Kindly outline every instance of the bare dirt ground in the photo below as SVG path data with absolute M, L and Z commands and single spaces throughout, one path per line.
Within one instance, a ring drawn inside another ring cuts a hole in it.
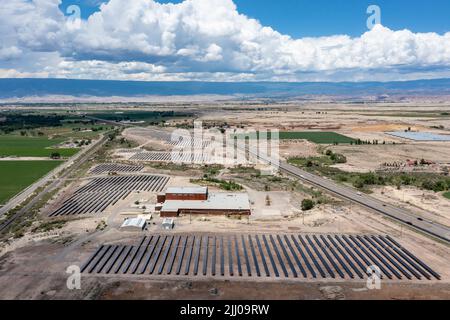
M 365 145 L 355 146 L 347 145 L 331 146 L 330 149 L 338 153 L 344 154 L 347 159 L 346 165 L 356 168 L 371 171 L 379 169 L 383 163 L 389 163 L 400 162 L 404 163 L 408 160 L 418 160 L 425 159 L 437 163 L 450 163 L 450 143 L 446 142 L 439 143 L 425 142 L 410 142 L 406 144 L 386 145 Z
M 424 219 L 431 220 L 444 225 L 450 225 L 450 200 L 444 197 L 439 193 L 435 193 L 431 191 L 421 190 L 410 187 L 411 188 L 403 187 L 400 191 L 393 187 L 376 188 L 373 196 L 374 196 L 384 201 L 397 206 L 401 206 L 417 214 L 422 215 Z

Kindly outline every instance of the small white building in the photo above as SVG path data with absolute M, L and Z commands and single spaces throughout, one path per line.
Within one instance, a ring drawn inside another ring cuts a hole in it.
M 170 218 L 164 218 L 162 224 L 163 229 L 170 230 L 174 228 L 174 219 Z
M 140 217 L 136 217 L 136 218 L 126 218 L 121 226 L 121 230 L 126 231 L 141 231 L 145 228 L 147 223 L 145 218 Z

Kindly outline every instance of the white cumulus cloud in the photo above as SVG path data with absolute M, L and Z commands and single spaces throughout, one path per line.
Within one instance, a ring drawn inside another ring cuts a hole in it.
M 48 72 L 49 76 L 62 77 L 155 80 L 179 79 L 214 80 L 284 80 L 288 81 L 315 80 L 371 80 L 375 77 L 379 80 L 386 80 L 439 77 L 448 74 L 450 65 L 450 32 L 442 35 L 434 33 L 414 33 L 408 30 L 395 31 L 380 25 L 358 37 L 339 35 L 323 37 L 294 39 L 239 13 L 232 0 L 186 0 L 177 4 L 161 4 L 153 0 L 111 0 L 101 5 L 100 10 L 79 24 L 79 28 L 75 28 L 59 9 L 60 0 L 11 0 L 0 7 L 0 69 L 17 69 L 19 73 L 37 73 Z M 45 65 L 45 58 L 35 65 L 19 61 L 30 52 L 42 54 L 57 53 L 60 61 Z

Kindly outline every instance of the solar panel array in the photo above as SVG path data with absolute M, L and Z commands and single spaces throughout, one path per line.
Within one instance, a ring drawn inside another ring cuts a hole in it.
M 124 200 L 132 191 L 144 191 L 159 192 L 164 189 L 170 177 L 151 175 L 127 175 L 125 176 L 118 176 L 97 178 L 93 179 L 84 186 L 80 188 L 69 198 L 60 205 L 59 208 L 52 212 L 49 216 L 53 217 L 65 215 L 73 215 L 97 213 L 103 212 L 110 206 L 116 204 L 120 199 Z
M 440 275 L 389 236 L 372 235 L 368 236 L 340 235 L 306 235 L 282 234 L 278 235 L 268 234 L 258 235 L 236 234 L 219 236 L 215 235 L 172 235 L 163 234 L 143 237 L 137 245 L 101 245 L 88 259 L 81 268 L 81 272 L 93 274 L 118 274 L 235 277 L 327 279 L 364 279 L 369 276 L 368 267 L 376 265 L 381 269 L 381 277 L 389 279 L 440 279 Z
M 139 165 L 132 165 L 120 164 L 110 163 L 106 163 L 104 164 L 100 164 L 93 168 L 90 172 L 92 174 L 103 174 L 113 172 L 119 173 L 123 173 L 138 172 L 143 170 L 145 166 Z
M 103 191 L 108 192 L 119 190 L 136 191 L 147 191 L 158 192 L 162 191 L 164 187 L 167 183 L 170 178 L 165 176 L 149 175 L 126 175 L 122 176 L 103 177 L 95 178 L 87 184 L 76 191 L 76 193 L 91 192 L 99 192 Z
M 167 144 L 170 145 L 184 148 L 188 148 L 201 149 L 206 147 L 211 144 L 211 141 L 204 141 L 200 139 L 184 139 L 180 141 L 166 141 Z
M 113 192 L 91 192 L 74 194 L 68 199 L 56 210 L 48 216 L 53 217 L 67 215 L 76 215 L 83 214 L 100 213 L 106 210 L 106 208 L 117 203 L 120 199 L 124 200 L 132 191 L 115 191 Z
M 197 153 L 181 153 L 176 156 L 175 161 L 172 160 L 172 152 L 140 152 L 132 156 L 129 160 L 138 161 L 161 162 L 172 162 L 195 163 L 199 163 L 208 162 L 210 157 L 205 157 L 205 155 Z

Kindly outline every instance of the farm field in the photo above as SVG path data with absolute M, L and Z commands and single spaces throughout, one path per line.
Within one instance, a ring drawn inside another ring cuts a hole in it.
M 280 140 L 287 140 L 304 139 L 314 143 L 321 144 L 344 143 L 350 143 L 356 140 L 349 137 L 333 132 L 280 132 Z
M 0 175 L 1 179 L 0 188 L 0 203 L 4 203 L 9 199 L 36 181 L 50 171 L 62 163 L 62 161 L 50 161 L 0 161 Z
M 280 140 L 301 140 L 299 139 L 307 140 L 314 143 L 321 144 L 332 144 L 336 143 L 343 144 L 349 144 L 355 141 L 355 139 L 339 134 L 335 132 L 315 131 L 307 131 L 303 132 L 280 132 L 279 135 Z M 242 137 L 245 135 L 236 135 Z M 259 131 L 258 134 L 259 137 Z
M 44 133 L 46 136 L 53 137 L 57 139 L 95 139 L 99 137 L 99 135 L 111 129 L 111 127 L 102 125 L 83 124 L 75 123 L 76 124 L 69 123 L 65 123 L 59 127 L 48 127 L 40 128 L 39 131 Z
M 86 115 L 96 118 L 103 119 L 111 121 L 121 121 L 144 122 L 148 124 L 160 122 L 160 121 L 180 117 L 187 116 L 183 113 L 176 113 L 172 111 L 135 111 L 123 110 L 125 111 L 107 112 L 87 112 Z
M 49 139 L 46 137 L 26 137 L 11 135 L 0 136 L 0 156 L 3 157 L 11 156 L 24 157 L 49 157 L 53 151 L 60 153 L 62 157 L 68 157 L 72 156 L 78 152 L 78 149 L 70 148 L 71 149 L 63 148 L 49 148 L 64 141 L 64 139 Z

